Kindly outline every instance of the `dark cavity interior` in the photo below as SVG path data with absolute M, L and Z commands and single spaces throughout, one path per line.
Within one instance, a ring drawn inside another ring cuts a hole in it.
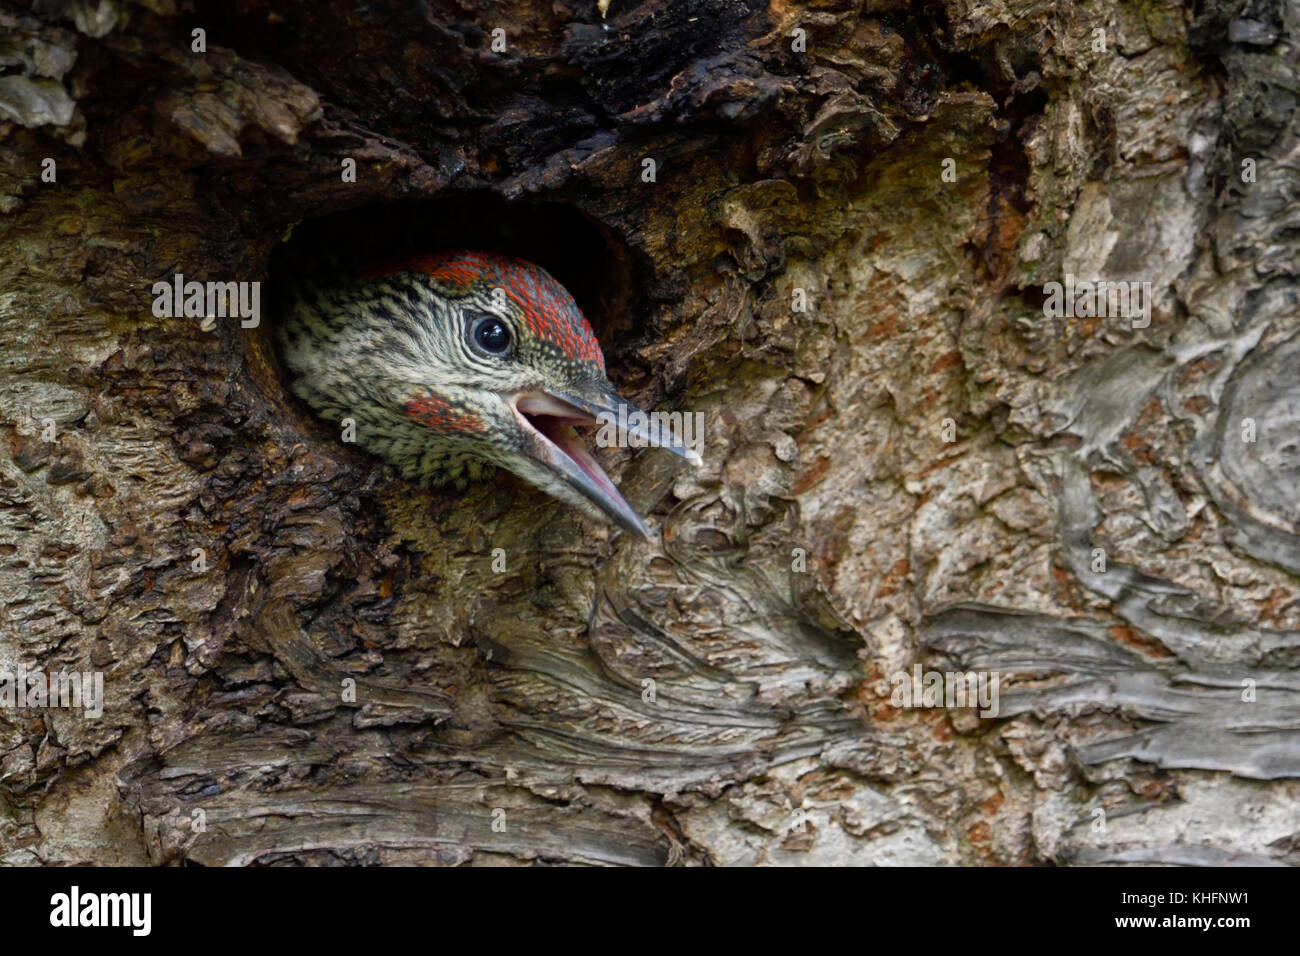
M 460 192 L 433 199 L 406 201 L 359 208 L 301 222 L 271 256 L 270 280 L 291 270 L 354 268 L 362 264 L 441 250 L 478 249 L 526 259 L 543 267 L 568 289 L 595 330 L 609 363 L 616 366 L 619 345 L 629 343 L 638 324 L 638 284 L 630 252 L 610 233 L 572 206 L 550 202 L 509 202 L 490 192 Z

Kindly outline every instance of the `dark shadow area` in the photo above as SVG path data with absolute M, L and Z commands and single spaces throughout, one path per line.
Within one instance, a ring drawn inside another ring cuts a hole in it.
M 631 256 L 618 240 L 570 205 L 543 202 L 508 202 L 491 192 L 461 192 L 429 200 L 405 201 L 351 210 L 301 222 L 271 256 L 269 274 L 272 287 L 287 270 L 352 270 L 366 264 L 442 250 L 484 250 L 528 260 L 542 266 L 570 291 L 596 332 L 608 359 L 614 343 L 626 339 L 639 322 L 633 312 L 640 300 Z

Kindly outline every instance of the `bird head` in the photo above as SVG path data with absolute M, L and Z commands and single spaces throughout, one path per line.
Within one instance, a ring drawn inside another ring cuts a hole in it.
M 575 428 L 609 421 L 625 426 L 625 431 L 699 464 L 699 457 L 676 436 L 646 425 L 646 416 L 616 393 L 607 378 L 603 355 L 591 327 L 570 294 L 544 270 L 530 262 L 480 252 L 448 252 L 368 266 L 357 275 L 297 288 L 279 325 L 282 353 L 295 376 L 293 389 L 327 420 L 353 419 L 357 442 L 427 484 L 460 483 L 481 473 L 480 461 L 506 468 L 542 490 L 584 512 L 649 537 L 648 529 L 591 454 Z

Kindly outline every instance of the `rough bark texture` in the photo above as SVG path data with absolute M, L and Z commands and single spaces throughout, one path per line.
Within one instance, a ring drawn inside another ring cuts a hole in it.
M 1300 857 L 1300 382 L 1297 9 L 1295 2 L 772 0 L 595 0 L 349 3 L 0 0 L 0 666 L 102 670 L 108 702 L 98 721 L 63 710 L 0 710 L 0 860 L 10 863 L 1118 863 L 1295 863 Z M 598 328 L 616 381 L 639 405 L 706 412 L 706 468 L 697 474 L 655 451 L 609 454 L 615 479 L 664 532 L 656 546 L 609 533 L 505 475 L 460 495 L 416 490 L 314 420 L 287 392 L 265 329 L 153 316 L 151 286 L 162 279 L 266 281 L 290 227 L 291 241 L 357 246 L 414 230 L 439 245 L 487 245 L 532 254 L 572 288 Z M 913 667 L 1000 672 L 1001 713 L 892 707 L 893 676 Z M 1153 319 L 1045 317 L 1044 285 L 1065 276 L 1152 282 Z

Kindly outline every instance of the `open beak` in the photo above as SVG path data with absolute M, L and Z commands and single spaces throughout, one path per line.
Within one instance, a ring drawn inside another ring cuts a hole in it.
M 649 445 L 666 448 L 698 466 L 702 464 L 699 455 L 683 443 L 679 434 L 663 434 L 666 429 L 650 429 L 648 416 L 605 386 L 595 386 L 582 392 L 524 391 L 511 396 L 510 403 L 523 430 L 530 440 L 526 449 L 530 455 L 619 526 L 653 540 L 651 533 L 637 513 L 624 498 L 588 450 L 575 427 L 612 423 L 621 435 L 635 435 Z

